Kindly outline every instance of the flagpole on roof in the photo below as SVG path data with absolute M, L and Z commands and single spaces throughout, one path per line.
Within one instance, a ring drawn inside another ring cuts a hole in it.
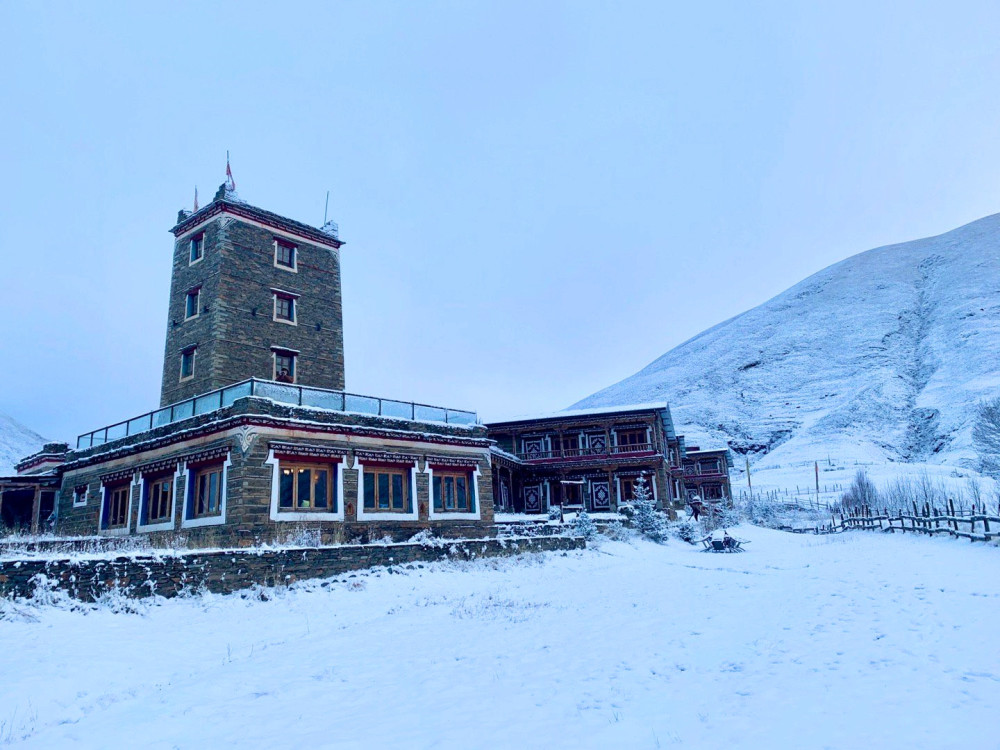
M 199 210 L 198 195 L 198 191 L 197 186 L 195 186 L 194 193 L 194 200 L 193 209 L 195 213 Z
M 231 191 L 235 191 L 236 187 L 234 178 L 231 171 L 229 151 L 227 149 L 227 163 L 226 168 L 227 184 L 227 188 Z

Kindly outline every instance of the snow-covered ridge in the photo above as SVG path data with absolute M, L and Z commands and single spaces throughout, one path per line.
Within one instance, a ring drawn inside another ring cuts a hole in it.
M 575 404 L 572 409 L 645 401 L 669 401 L 679 433 L 703 445 L 723 442 L 752 453 L 770 452 L 768 463 L 832 458 L 864 462 L 894 461 L 945 464 L 970 468 L 978 463 L 971 436 L 975 403 L 1000 394 L 1000 215 L 995 214 L 939 236 L 866 251 L 824 269 L 763 304 L 707 330 L 666 353 L 638 373 Z
M 0 476 L 13 474 L 15 464 L 22 459 L 40 449 L 46 441 L 39 435 L 7 415 L 0 414 Z

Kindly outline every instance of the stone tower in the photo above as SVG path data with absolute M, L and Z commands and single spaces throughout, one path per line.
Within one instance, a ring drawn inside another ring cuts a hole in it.
M 175 238 L 161 393 L 161 407 L 252 377 L 330 389 L 344 389 L 344 364 L 339 240 L 332 222 L 321 230 L 246 204 L 223 185 L 212 202 L 195 212 L 181 211 L 172 232 Z

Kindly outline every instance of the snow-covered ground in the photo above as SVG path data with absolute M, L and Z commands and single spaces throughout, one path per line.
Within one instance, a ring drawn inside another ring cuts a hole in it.
M 1000 397 L 1000 239 L 1000 213 L 935 237 L 874 249 L 828 267 L 759 306 L 707 330 L 671 350 L 639 372 L 575 404 L 572 408 L 668 400 L 679 432 L 703 448 L 729 444 L 767 465 L 804 466 L 805 485 L 814 461 L 873 464 L 887 471 L 906 471 L 903 462 L 974 470 L 980 461 L 971 433 L 977 401 Z
M 376 572 L 277 590 L 267 602 L 248 596 L 210 596 L 142 605 L 140 614 L 116 614 L 107 607 L 3 606 L 0 633 L 0 741 L 24 747 L 72 747 L 615 748 L 944 748 L 997 747 L 996 716 L 1000 714 L 1000 653 L 995 645 L 1000 604 L 1000 549 L 950 540 L 863 533 L 818 538 L 743 527 L 751 551 L 742 555 L 708 555 L 682 543 L 606 542 L 588 551 Z
M 939 496 L 951 498 L 957 507 L 967 507 L 972 503 L 975 490 L 972 483 L 978 484 L 979 499 L 977 506 L 984 503 L 992 513 L 1000 513 L 1000 484 L 972 470 L 939 464 L 882 462 L 878 463 L 858 463 L 847 461 L 828 460 L 818 461 L 820 491 L 817 499 L 815 488 L 815 464 L 811 461 L 783 463 L 772 462 L 766 455 L 751 467 L 751 487 L 748 486 L 745 468 L 738 463 L 731 475 L 734 498 L 743 501 L 751 490 L 755 495 L 809 507 L 814 504 L 829 505 L 839 500 L 845 490 L 851 485 L 859 471 L 864 471 L 881 493 L 897 481 L 908 482 L 912 485 L 928 480 Z

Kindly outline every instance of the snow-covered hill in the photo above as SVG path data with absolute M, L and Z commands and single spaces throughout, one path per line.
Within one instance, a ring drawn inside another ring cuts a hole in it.
M 0 413 L 0 476 L 13 474 L 15 464 L 23 458 L 40 449 L 45 442 L 43 438 L 9 416 Z
M 1000 396 L 1000 213 L 936 237 L 873 249 L 826 268 L 758 307 L 715 326 L 666 353 L 638 373 L 575 404 L 573 408 L 659 400 L 669 400 L 678 427 L 693 442 L 726 443 L 758 457 L 766 450 L 771 465 L 831 458 L 836 462 L 904 462 L 972 468 L 978 463 L 971 437 L 973 408 L 980 399 Z

